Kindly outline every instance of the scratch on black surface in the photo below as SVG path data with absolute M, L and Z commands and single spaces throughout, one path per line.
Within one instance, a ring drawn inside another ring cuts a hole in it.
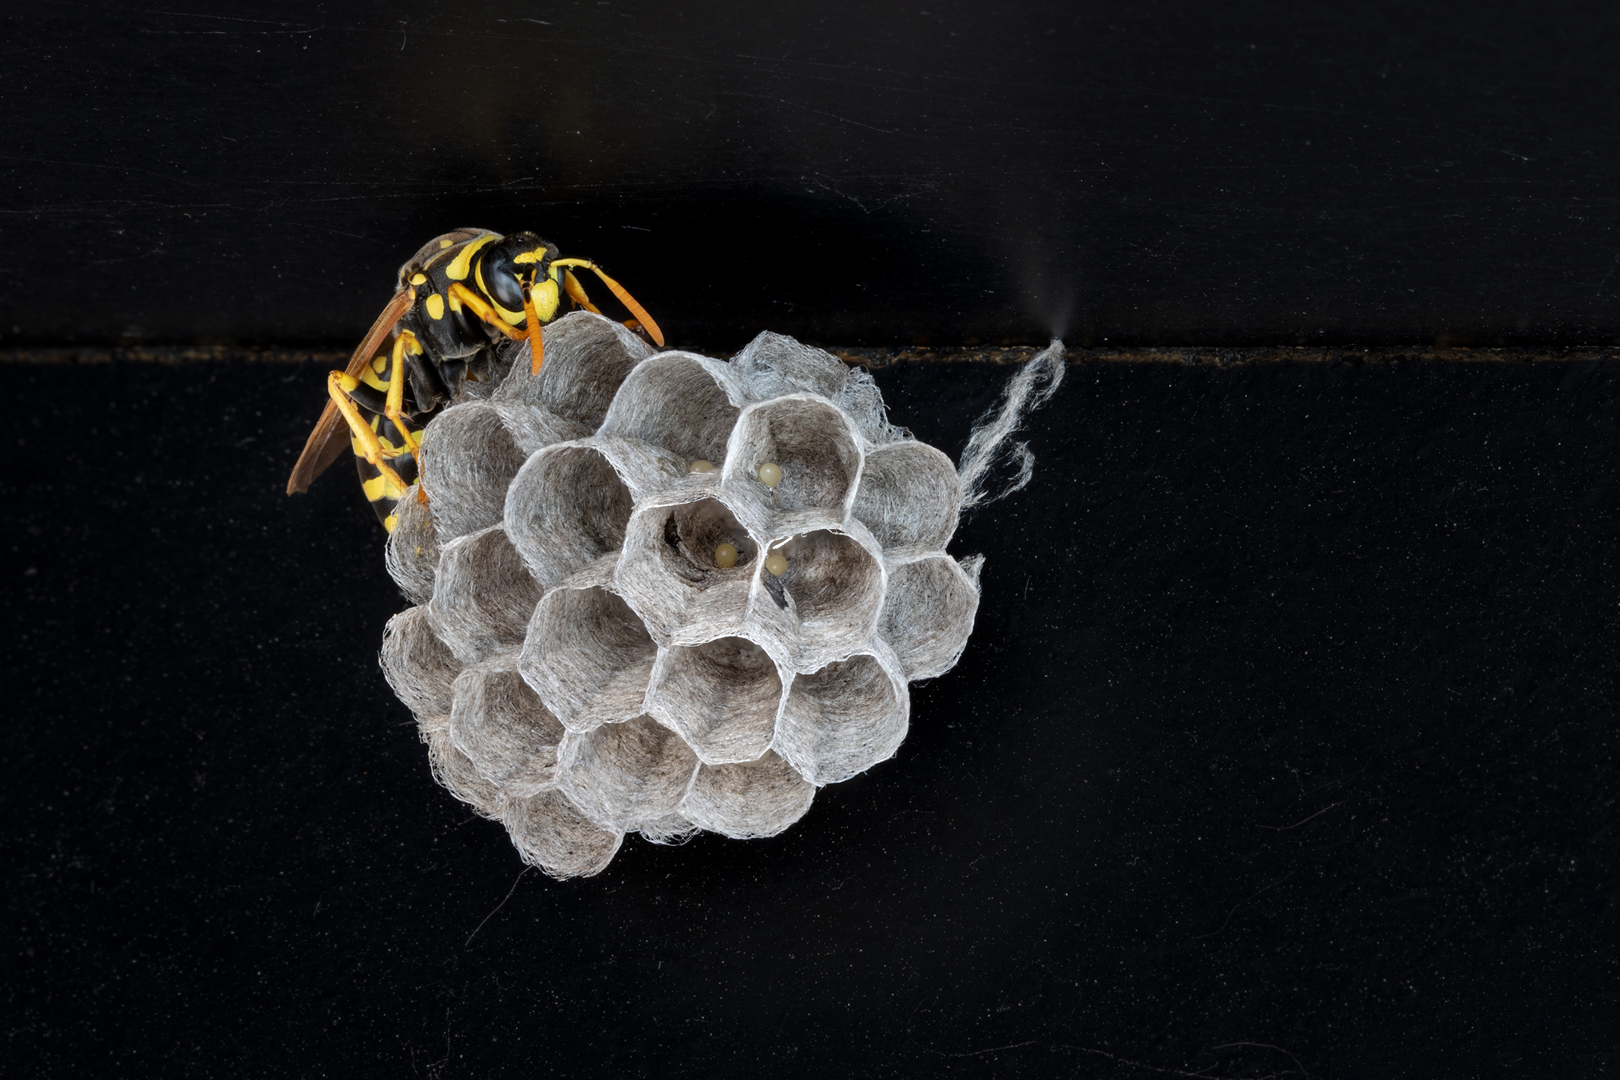
M 925 1047 L 919 1047 L 925 1051 L 942 1057 L 959 1058 L 977 1057 L 988 1054 L 1034 1045 L 1039 1040 L 1029 1040 L 1029 1041 L 968 1052 L 944 1052 Z
M 919 1000 L 908 1016 L 906 1026 L 906 1038 L 921 1051 L 941 1057 L 950 1058 L 970 1058 L 1033 1045 L 1040 1040 L 1029 1040 L 1024 1042 L 966 1052 L 948 1052 L 936 1050 L 919 1042 L 911 1032 L 911 1026 L 916 1014 L 923 1004 L 933 1000 L 939 996 L 937 992 Z
M 120 164 L 109 164 L 105 162 L 84 162 L 0 154 L 0 160 L 26 162 L 37 164 L 55 165 L 73 168 L 94 168 L 149 175 L 193 187 L 202 187 L 207 186 L 201 182 L 184 180 L 169 173 Z
M 1193 1078 L 1197 1080 L 1273 1080 L 1278 1077 L 1289 1076 L 1309 1076 L 1302 1068 L 1275 1072 L 1252 1078 L 1235 1078 L 1212 1075 L 1207 1070 L 1193 1071 L 1152 1065 L 1144 1062 L 1122 1057 L 1100 1049 L 1061 1044 L 1052 1048 L 1073 1050 L 1107 1058 L 1119 1064 L 1158 1073 Z M 1224 1046 L 1267 1046 L 1272 1049 L 1278 1049 L 1299 1064 L 1287 1051 L 1266 1044 L 1250 1043 L 1231 1043 Z
M 1334 808 L 1344 804 L 1341 800 L 1317 811 L 1292 825 L 1281 827 L 1257 824 L 1256 827 L 1280 832 L 1295 829 Z
M 1237 904 L 1231 909 L 1220 927 L 1210 933 L 1196 936 L 1192 940 L 1199 940 L 1215 936 L 1224 930 L 1237 910 L 1266 892 L 1285 882 L 1294 876 L 1296 872 L 1291 871 L 1283 877 L 1263 887 Z
M 271 19 L 258 19 L 236 16 L 213 15 L 191 12 L 170 11 L 159 9 L 137 9 L 144 14 L 165 15 L 186 18 L 208 19 L 218 21 L 253 23 L 282 26 L 290 25 L 284 21 Z
M 273 35 L 280 36 L 300 34 L 312 34 L 326 28 L 324 24 L 317 26 L 289 23 L 281 20 L 248 18 L 237 16 L 215 15 L 191 12 L 168 11 L 159 9 L 137 9 L 143 14 L 167 16 L 179 18 L 204 19 L 217 21 L 271 25 L 286 28 L 276 30 L 192 31 L 170 30 L 140 30 L 141 33 L 179 35 Z
M 483 919 L 469 936 L 464 944 L 464 948 L 468 946 L 473 938 L 482 927 L 509 901 L 521 879 L 534 867 L 526 865 L 524 869 L 514 880 L 513 884 L 509 891 L 499 904 Z
M 324 226 L 313 225 L 302 222 L 287 220 L 285 224 L 320 232 L 347 237 L 368 242 L 375 241 L 377 238 Z
M 1281 1047 L 1273 1045 L 1247 1041 L 1237 1041 L 1231 1043 L 1223 1044 L 1210 1048 L 1213 1050 L 1217 1050 L 1240 1046 L 1249 1047 L 1255 1047 L 1274 1050 L 1289 1057 L 1302 1075 L 1308 1075 L 1304 1067 L 1292 1053 Z
M 762 94 L 733 91 L 718 91 L 715 96 L 748 98 L 776 103 L 832 119 L 839 122 L 867 129 L 878 133 L 897 136 L 906 135 L 931 138 L 934 136 L 918 131 L 897 131 L 885 129 L 784 99 Z

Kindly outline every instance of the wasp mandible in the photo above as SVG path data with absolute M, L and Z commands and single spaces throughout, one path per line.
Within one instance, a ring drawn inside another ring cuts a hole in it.
M 642 329 L 659 347 L 665 343 L 659 326 L 618 282 L 589 260 L 561 257 L 558 248 L 529 231 L 503 235 L 480 229 L 460 229 L 430 240 L 399 270 L 398 289 L 353 354 L 345 371 L 332 371 L 328 378 L 329 400 L 292 471 L 286 493 L 300 493 L 342 454 L 347 431 L 366 495 L 387 530 L 394 529 L 396 504 L 419 474 L 420 428 L 441 405 L 455 400 L 467 379 L 485 378 L 495 345 L 504 340 L 530 342 L 533 374 L 539 374 L 543 361 L 543 328 L 571 305 L 600 314 L 573 272 L 575 268 L 594 272 L 635 317 L 625 325 Z

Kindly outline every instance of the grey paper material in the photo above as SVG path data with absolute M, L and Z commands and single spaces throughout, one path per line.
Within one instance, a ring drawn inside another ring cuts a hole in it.
M 941 675 L 956 663 L 972 629 L 978 601 L 978 559 L 960 563 L 945 552 L 960 514 L 963 487 L 948 457 L 889 424 L 879 390 L 866 373 L 787 337 L 764 333 L 730 362 L 651 348 L 602 316 L 575 312 L 546 328 L 546 363 L 534 377 L 526 343 L 504 347 L 503 380 L 433 419 L 424 434 L 425 505 L 410 492 L 387 550 L 387 566 L 412 606 L 389 623 L 381 661 L 392 687 L 417 718 L 436 781 L 479 813 L 503 822 L 523 860 L 558 878 L 594 874 L 606 867 L 627 833 L 674 844 L 703 829 L 739 839 L 777 835 L 808 811 L 817 787 L 847 779 L 894 755 L 911 720 L 907 681 Z M 782 469 L 774 488 L 758 479 L 766 462 Z

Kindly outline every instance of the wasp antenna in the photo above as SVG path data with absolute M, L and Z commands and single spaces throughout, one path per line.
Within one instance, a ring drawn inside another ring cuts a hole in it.
M 531 348 L 531 375 L 539 375 L 543 362 L 543 332 L 533 297 L 534 287 L 524 290 L 524 308 Z
M 665 344 L 661 329 L 656 322 L 634 298 L 631 294 L 593 262 L 581 259 L 554 260 L 553 265 L 576 266 L 593 271 L 636 318 L 660 348 Z

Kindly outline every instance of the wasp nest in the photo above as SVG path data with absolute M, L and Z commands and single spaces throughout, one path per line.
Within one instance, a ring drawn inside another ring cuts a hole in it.
M 389 571 L 414 605 L 389 622 L 381 661 L 391 685 L 416 717 L 438 782 L 478 812 L 503 823 L 524 860 L 560 878 L 602 871 L 630 831 L 667 844 L 706 829 L 736 838 L 775 836 L 806 813 L 818 787 L 846 779 L 893 755 L 908 731 L 908 681 L 940 675 L 955 664 L 971 632 L 978 600 L 978 559 L 959 562 L 944 552 L 958 519 L 963 487 L 950 459 L 888 423 L 880 393 L 866 373 L 786 337 L 765 333 L 729 362 L 678 351 L 656 353 L 628 330 L 599 316 L 576 312 L 547 328 L 543 372 L 531 377 L 526 343 L 505 358 L 510 374 L 443 412 L 425 428 L 421 468 L 431 503 L 405 498 L 387 549 Z

